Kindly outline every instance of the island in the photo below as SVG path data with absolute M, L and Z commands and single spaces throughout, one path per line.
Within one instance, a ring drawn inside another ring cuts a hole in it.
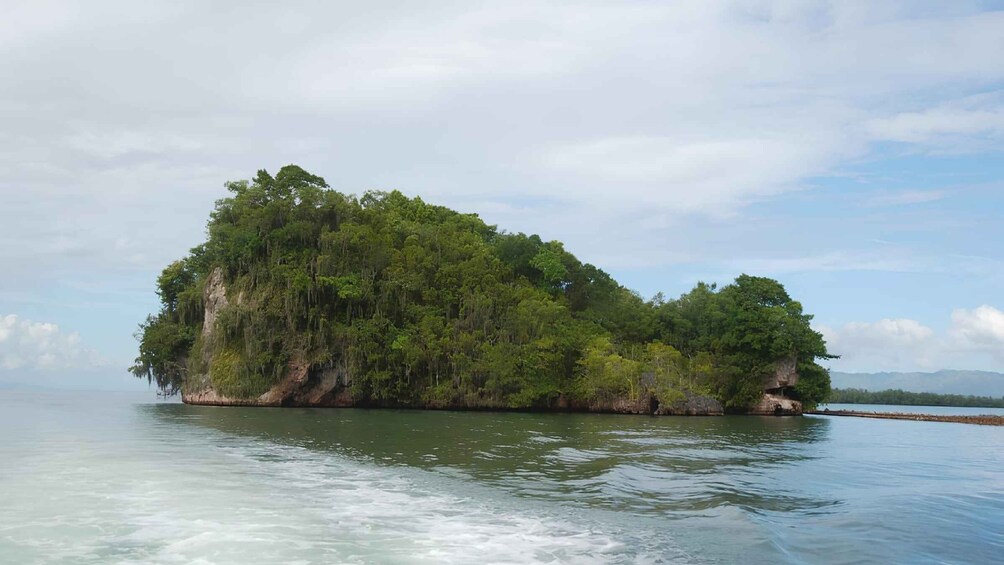
M 811 318 L 776 280 L 743 274 L 725 286 L 701 283 L 677 299 L 642 298 L 593 265 L 581 262 L 559 242 L 501 230 L 470 213 L 461 213 L 397 192 L 367 192 L 359 197 L 332 190 L 323 179 L 291 164 L 272 175 L 261 169 L 252 180 L 225 183 L 231 195 L 218 201 L 209 218 L 206 241 L 163 270 L 156 283 L 162 307 L 139 327 L 139 354 L 131 372 L 191 405 L 377 407 L 445 409 L 586 411 L 661 415 L 798 414 L 824 400 L 830 392 L 829 373 L 817 361 L 832 358 L 821 335 L 810 327 Z

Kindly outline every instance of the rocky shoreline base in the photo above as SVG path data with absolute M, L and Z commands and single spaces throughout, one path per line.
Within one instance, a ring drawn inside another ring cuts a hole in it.
M 827 410 L 806 411 L 805 414 L 828 416 L 845 416 L 869 418 L 923 421 L 945 422 L 1000 426 L 1004 426 L 1004 416 L 990 415 L 935 415 L 923 414 L 876 412 L 865 412 L 841 410 Z

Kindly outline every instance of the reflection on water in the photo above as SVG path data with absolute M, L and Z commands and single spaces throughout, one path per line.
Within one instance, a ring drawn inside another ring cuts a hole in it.
M 408 411 L 398 410 L 277 409 L 194 407 L 174 404 L 138 407 L 158 418 L 209 427 L 225 433 L 340 454 L 385 465 L 401 465 L 444 472 L 502 488 L 514 494 L 659 515 L 670 515 L 731 505 L 755 511 L 810 511 L 836 504 L 834 499 L 803 492 L 784 482 L 786 466 L 821 456 L 814 444 L 825 439 L 830 422 L 826 419 L 734 417 L 661 418 L 618 415 Z

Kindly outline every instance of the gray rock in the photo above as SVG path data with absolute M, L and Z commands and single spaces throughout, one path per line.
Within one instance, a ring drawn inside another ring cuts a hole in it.
M 765 394 L 757 405 L 752 408 L 748 413 L 754 415 L 774 415 L 778 416 L 785 415 L 801 415 L 803 412 L 802 403 L 798 401 L 783 396 L 772 394 Z

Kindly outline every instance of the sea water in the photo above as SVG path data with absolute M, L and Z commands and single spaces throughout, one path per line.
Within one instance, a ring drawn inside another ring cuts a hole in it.
M 1004 554 L 1004 428 L 947 423 L 819 417 L 656 417 L 619 415 L 197 407 L 160 401 L 150 394 L 0 391 L 0 563 L 864 563 L 1001 563 Z

